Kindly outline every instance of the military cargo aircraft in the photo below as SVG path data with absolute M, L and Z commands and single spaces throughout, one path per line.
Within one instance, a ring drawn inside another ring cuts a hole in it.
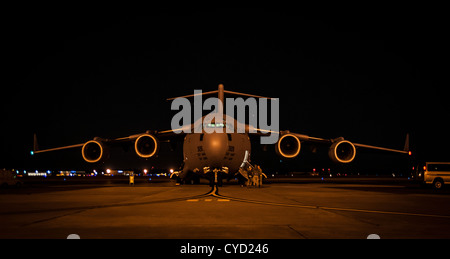
M 399 150 L 356 143 L 346 140 L 342 137 L 331 139 L 325 139 L 287 131 L 277 131 L 257 128 L 255 125 L 243 124 L 234 118 L 223 113 L 223 107 L 218 105 L 219 109 L 214 110 L 212 118 L 208 123 L 204 123 L 205 116 L 191 124 L 185 125 L 184 129 L 174 129 L 162 131 L 149 131 L 139 134 L 113 139 L 106 139 L 97 137 L 85 143 L 43 150 L 38 150 L 36 136 L 32 155 L 66 149 L 81 148 L 81 155 L 86 162 L 91 164 L 100 163 L 109 158 L 109 147 L 127 142 L 132 145 L 137 156 L 147 159 L 157 156 L 161 142 L 183 140 L 183 164 L 180 171 L 175 172 L 175 176 L 182 180 L 193 175 L 208 178 L 211 185 L 221 185 L 223 179 L 235 177 L 241 167 L 248 165 L 251 153 L 251 145 L 250 136 L 263 136 L 276 133 L 278 141 L 274 144 L 276 152 L 280 157 L 287 159 L 294 159 L 299 155 L 303 142 L 314 142 L 329 145 L 328 157 L 336 163 L 349 164 L 355 159 L 357 148 L 363 148 L 374 149 L 411 155 L 408 142 L 408 136 L 403 150 Z M 216 91 L 201 93 L 203 95 L 218 94 L 218 99 L 224 104 L 224 93 L 248 97 L 272 99 L 271 98 L 236 92 L 226 91 L 221 83 Z M 178 98 L 190 98 L 197 94 L 177 97 Z M 239 131 L 237 127 L 243 127 L 245 132 Z M 168 101 L 177 99 L 171 97 Z M 223 120 L 216 119 L 223 116 Z M 218 133 L 217 129 L 224 129 Z M 211 128 L 215 130 L 211 134 Z

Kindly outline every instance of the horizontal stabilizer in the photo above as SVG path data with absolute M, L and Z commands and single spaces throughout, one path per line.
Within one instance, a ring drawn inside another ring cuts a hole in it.
M 219 92 L 218 90 L 214 90 L 216 91 L 204 92 L 197 94 L 187 95 L 185 96 L 175 97 L 167 99 L 167 101 L 171 101 L 176 99 L 179 98 L 188 98 L 197 96 L 204 95 L 214 94 Z
M 223 98 L 224 93 L 235 95 L 243 96 L 248 97 L 260 98 L 265 99 L 272 99 L 274 98 L 260 96 L 251 94 L 237 92 L 225 90 L 223 85 L 221 83 L 218 88 L 218 90 L 208 92 L 204 92 L 195 94 L 188 95 L 177 97 L 167 99 L 167 101 L 171 101 L 176 99 L 179 98 L 188 98 L 203 95 L 218 94 L 218 98 L 223 102 L 224 100 L 224 96 Z
M 225 90 L 224 91 L 224 92 L 230 94 L 243 96 L 250 97 L 258 98 L 267 99 L 274 99 L 270 97 L 266 97 L 255 95 L 249 94 L 236 92 Z

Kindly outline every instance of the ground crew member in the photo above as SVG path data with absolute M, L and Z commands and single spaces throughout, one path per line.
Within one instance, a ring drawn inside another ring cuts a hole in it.
M 262 186 L 263 180 L 264 178 L 268 178 L 267 177 L 263 172 L 260 178 L 260 186 Z
M 259 179 L 260 177 L 256 174 L 254 174 L 252 181 L 253 179 L 253 186 L 258 187 L 259 187 Z
M 247 187 L 248 185 L 249 178 L 248 176 L 248 172 L 241 167 L 240 169 L 239 167 L 239 174 L 243 177 L 239 177 L 239 184 L 242 186 L 240 187 L 244 187 L 244 183 Z
M 262 186 L 262 181 L 265 174 L 263 174 L 262 170 L 259 165 L 255 165 L 253 172 L 253 185 L 259 188 Z
M 130 187 L 132 184 L 134 187 L 134 177 L 135 179 L 134 173 L 130 173 L 129 176 L 129 183 Z
M 248 176 L 247 187 L 252 186 L 253 184 L 253 167 L 250 165 L 247 169 L 246 171 Z
M 253 179 L 253 186 L 258 187 L 260 186 L 260 180 L 261 176 L 260 172 L 261 170 L 259 166 L 257 165 L 256 164 L 253 170 L 252 171 L 253 177 L 252 181 Z

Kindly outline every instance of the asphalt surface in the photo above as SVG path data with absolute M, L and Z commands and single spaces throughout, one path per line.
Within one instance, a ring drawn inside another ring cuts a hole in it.
M 83 239 L 131 239 L 135 238 L 144 239 L 365 239 L 373 233 L 384 239 L 432 239 L 450 238 L 450 194 L 448 189 L 440 192 L 415 186 L 396 183 L 371 184 L 367 181 L 363 183 L 272 183 L 259 188 L 247 188 L 234 184 L 212 189 L 206 185 L 191 185 L 175 186 L 169 182 L 163 182 L 152 184 L 138 184 L 133 187 L 122 184 L 37 185 L 14 189 L 3 190 L 0 194 L 0 238 L 20 238 L 35 239 L 48 238 L 65 239 L 71 234 L 76 234 Z

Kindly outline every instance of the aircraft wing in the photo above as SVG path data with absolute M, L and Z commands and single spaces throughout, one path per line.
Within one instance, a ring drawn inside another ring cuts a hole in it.
M 39 154 L 49 152 L 70 149 L 77 148 L 81 148 L 83 158 L 86 162 L 95 163 L 107 158 L 109 155 L 109 148 L 112 146 L 132 145 L 137 155 L 143 158 L 150 158 L 156 156 L 159 150 L 161 142 L 169 142 L 173 139 L 184 137 L 184 134 L 176 134 L 174 130 L 168 130 L 164 131 L 148 131 L 144 133 L 136 134 L 125 137 L 110 139 L 96 137 L 92 140 L 80 144 L 70 145 L 47 149 L 39 149 L 37 141 L 36 133 L 34 136 L 34 140 L 33 151 L 31 151 L 31 155 Z
M 342 137 L 334 139 L 328 139 L 309 136 L 304 134 L 294 133 L 287 131 L 273 131 L 248 127 L 247 129 L 252 129 L 252 131 L 249 130 L 249 134 L 254 134 L 262 136 L 272 134 L 278 134 L 279 138 L 276 144 L 276 150 L 279 155 L 285 158 L 294 158 L 298 156 L 300 152 L 302 142 L 310 142 L 321 143 L 330 145 L 329 155 L 332 160 L 339 163 L 349 163 L 354 160 L 356 153 L 356 148 L 362 148 L 378 150 L 398 153 L 412 155 L 411 151 L 409 149 L 409 134 L 406 136 L 405 145 L 403 150 L 356 143 L 346 140 Z

